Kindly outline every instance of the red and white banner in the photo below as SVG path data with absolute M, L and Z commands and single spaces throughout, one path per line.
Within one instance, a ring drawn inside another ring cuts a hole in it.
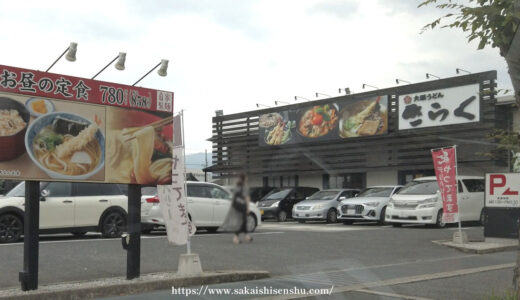
M 456 152 L 455 147 L 449 147 L 440 149 L 432 150 L 432 155 L 436 176 L 443 202 L 443 221 L 446 223 L 453 223 L 458 221 L 458 212 L 457 189 L 457 182 L 456 177 L 457 173 L 456 168 L 457 168 L 456 161 Z
M 184 147 L 182 131 L 183 122 L 180 114 L 174 117 L 173 123 L 174 129 L 173 150 L 172 185 L 158 185 L 158 194 L 160 201 L 160 206 L 165 224 L 167 233 L 168 241 L 174 245 L 183 245 L 187 243 L 190 236 L 194 235 L 196 228 L 194 224 L 189 220 L 186 193 L 185 184 L 185 174 Z

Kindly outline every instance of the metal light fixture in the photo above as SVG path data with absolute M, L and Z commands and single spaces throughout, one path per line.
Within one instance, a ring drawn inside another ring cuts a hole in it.
M 456 68 L 456 74 L 460 74 L 460 71 L 467 72 L 465 73 L 470 74 L 472 73 L 468 71 L 460 68 Z
M 47 72 L 66 54 L 65 58 L 69 61 L 72 62 L 76 61 L 77 43 L 73 42 L 71 42 L 69 46 L 65 50 L 51 65 L 46 71 Z
M 396 84 L 400 84 L 400 82 L 405 82 L 403 83 L 411 84 L 411 82 L 405 80 L 399 79 L 394 80 L 396 81 Z
M 350 88 L 343 88 L 345 89 L 339 88 L 339 93 L 341 94 L 343 90 L 344 90 L 344 91 L 346 95 L 350 95 L 351 93 Z
M 290 103 L 289 102 L 281 101 L 274 101 L 275 105 L 279 105 L 277 104 L 282 103 L 289 105 Z
M 266 105 L 258 103 L 256 103 L 256 107 L 259 108 L 260 108 L 260 106 L 266 107 L 267 108 L 271 108 L 271 106 Z
M 118 70 L 123 70 L 125 69 L 126 53 L 124 52 L 120 52 L 120 53 L 96 74 L 90 79 L 94 79 L 107 68 L 115 61 L 117 60 L 115 67 Z
M 438 79 L 442 79 L 441 78 L 437 76 L 430 73 L 426 73 L 426 78 L 429 79 L 431 78 L 429 77 L 434 77 Z
M 370 87 L 377 90 L 378 89 L 380 88 L 367 84 L 363 83 L 362 85 L 362 89 L 365 89 L 365 87 Z
M 163 77 L 167 76 L 167 70 L 169 61 L 165 59 L 162 59 L 160 63 L 155 66 L 143 76 L 132 85 L 133 86 L 134 86 L 147 76 L 153 71 L 160 66 L 160 68 L 157 73 L 158 73 L 159 76 Z
M 302 97 L 298 96 L 294 96 L 295 101 L 298 101 L 298 99 L 302 99 L 307 101 L 311 101 L 312 100 Z
M 318 95 L 321 95 L 331 98 L 332 96 L 322 93 L 317 92 L 315 93 L 317 98 L 320 96 Z

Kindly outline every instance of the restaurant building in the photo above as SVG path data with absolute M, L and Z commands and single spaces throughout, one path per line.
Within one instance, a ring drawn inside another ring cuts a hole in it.
M 496 82 L 496 71 L 484 72 L 342 96 L 228 115 L 219 114 L 213 118 L 213 165 L 204 171 L 213 172 L 213 177 L 225 184 L 242 172 L 248 174 L 250 186 L 310 186 L 322 189 L 347 187 L 362 188 L 367 186 L 403 184 L 417 177 L 434 175 L 430 149 L 453 145 L 457 145 L 458 175 L 483 175 L 487 172 L 509 171 L 508 152 L 497 152 L 496 145 L 490 136 L 496 129 L 511 129 L 513 122 L 513 110 L 510 105 L 498 105 L 495 95 Z

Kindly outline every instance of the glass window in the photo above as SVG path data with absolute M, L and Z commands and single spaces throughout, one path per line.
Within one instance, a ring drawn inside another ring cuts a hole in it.
M 438 181 L 411 181 L 402 188 L 399 192 L 399 194 L 414 195 L 426 195 L 435 194 L 439 189 L 437 182 Z
M 335 198 L 338 193 L 337 191 L 321 191 L 315 193 L 309 197 L 309 200 L 331 200 Z
M 218 187 L 207 186 L 206 189 L 207 189 L 207 193 L 211 195 L 212 198 L 219 199 L 231 199 L 229 193 Z
M 468 191 L 469 192 L 484 192 L 485 190 L 485 185 L 484 180 L 480 179 L 464 179 L 466 180 L 462 180 Z
M 352 190 L 353 191 L 344 191 L 340 196 L 340 197 L 351 198 L 355 197 L 356 194 L 360 192 L 356 191 Z
M 142 187 L 141 190 L 142 195 L 157 195 L 157 188 L 155 187 Z
M 122 193 L 116 184 L 100 184 L 103 194 L 104 195 L 122 195 Z
M 262 200 L 281 200 L 286 198 L 288 194 L 293 190 L 291 189 L 273 189 L 270 193 L 265 196 Z
M 204 186 L 200 185 L 189 184 L 187 187 L 187 193 L 189 197 L 212 198 L 211 197 L 206 188 Z
M 50 191 L 49 197 L 64 197 L 71 196 L 71 184 L 69 183 L 57 182 L 53 182 L 51 183 L 45 187 L 45 189 Z
M 359 195 L 359 197 L 390 197 L 393 188 L 389 187 L 374 187 L 372 188 L 368 188 L 362 191 Z
M 75 186 L 75 190 L 74 195 L 77 196 L 95 196 L 104 195 L 104 189 L 102 184 L 92 183 L 75 183 L 74 186 Z

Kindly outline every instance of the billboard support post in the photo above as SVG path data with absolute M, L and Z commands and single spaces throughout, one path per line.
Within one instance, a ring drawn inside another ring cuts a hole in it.
M 140 254 L 141 232 L 141 186 L 137 184 L 130 184 L 128 187 L 128 215 L 127 228 L 130 238 L 127 250 L 127 279 L 129 280 L 140 277 Z
M 21 283 L 21 288 L 23 291 L 34 290 L 38 289 L 38 272 L 39 250 L 39 231 L 40 195 L 39 181 L 25 181 L 25 203 L 24 226 L 24 264 L 23 271 L 19 273 L 19 280 Z

